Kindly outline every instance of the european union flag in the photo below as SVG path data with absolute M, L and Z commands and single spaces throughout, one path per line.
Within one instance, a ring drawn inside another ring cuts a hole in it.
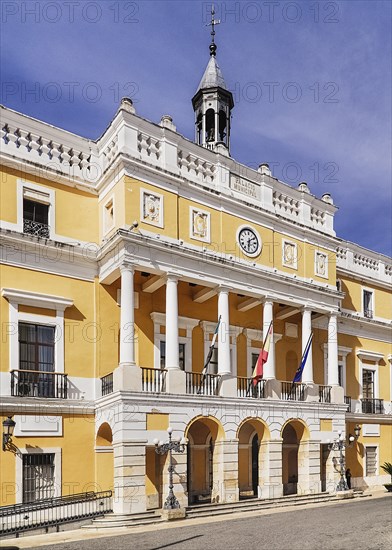
M 296 382 L 301 382 L 302 374 L 311 346 L 313 337 L 313 333 L 311 333 L 303 354 L 301 362 L 295 374 L 293 381 L 293 387 Z

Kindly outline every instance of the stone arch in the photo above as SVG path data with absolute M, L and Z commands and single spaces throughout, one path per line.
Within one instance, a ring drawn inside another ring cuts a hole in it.
M 225 440 L 225 433 L 222 425 L 215 417 L 209 416 L 198 416 L 191 420 L 188 424 L 185 430 L 185 435 L 189 441 L 187 451 L 187 477 L 188 495 L 189 503 L 195 502 L 214 501 L 214 490 L 217 480 L 219 457 L 215 449 L 216 444 Z
M 112 445 L 113 439 L 112 429 L 108 423 L 104 422 L 99 426 L 95 440 L 96 466 L 96 485 L 98 491 L 113 490 L 114 482 L 114 466 L 113 449 Z
M 238 446 L 238 485 L 240 498 L 243 497 L 257 496 L 260 490 L 259 487 L 268 481 L 268 442 L 270 439 L 270 432 L 268 427 L 265 422 L 258 418 L 254 418 L 248 417 L 242 421 L 237 430 Z
M 288 419 L 282 427 L 281 433 L 282 441 L 282 471 L 283 495 L 296 494 L 306 478 L 308 474 L 308 466 L 305 462 L 302 455 L 304 451 L 304 444 L 310 440 L 310 432 L 308 427 L 301 419 Z

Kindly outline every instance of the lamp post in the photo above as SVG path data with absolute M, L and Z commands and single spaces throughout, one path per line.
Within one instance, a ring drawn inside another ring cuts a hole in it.
M 168 469 L 169 475 L 169 493 L 164 505 L 164 509 L 171 510 L 180 508 L 180 504 L 174 494 L 173 489 L 173 476 L 174 468 L 172 458 L 172 452 L 174 451 L 182 454 L 185 450 L 188 442 L 188 439 L 184 437 L 181 440 L 172 438 L 173 429 L 170 426 L 167 430 L 169 437 L 169 441 L 165 443 L 156 439 L 154 441 L 156 453 L 161 455 L 165 454 L 169 451 L 169 465 Z
M 2 442 L 2 451 L 6 451 L 8 447 L 11 443 L 14 430 L 16 424 L 12 417 L 7 417 L 2 423 L 3 427 Z
M 354 437 L 351 433 L 346 440 L 341 431 L 338 432 L 338 437 L 331 442 L 328 439 L 328 449 L 330 450 L 339 451 L 340 480 L 337 486 L 337 491 L 347 491 L 348 489 L 347 483 L 345 477 L 345 456 L 343 452 L 344 449 L 352 447 L 354 443 L 359 437 L 361 429 L 357 423 L 354 430 Z

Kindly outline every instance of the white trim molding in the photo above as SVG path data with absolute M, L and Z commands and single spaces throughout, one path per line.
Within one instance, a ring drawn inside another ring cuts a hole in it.
M 51 295 L 16 289 L 4 288 L 2 291 L 2 296 L 8 299 L 10 303 L 12 302 L 18 305 L 22 305 L 55 310 L 58 311 L 63 311 L 67 308 L 72 306 L 74 302 L 72 299 Z

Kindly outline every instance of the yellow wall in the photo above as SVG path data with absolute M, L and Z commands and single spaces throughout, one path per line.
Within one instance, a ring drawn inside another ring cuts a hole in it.
M 392 318 L 392 293 L 370 282 L 362 283 L 356 280 L 342 276 L 340 278 L 342 282 L 342 290 L 345 294 L 342 305 L 344 309 L 352 310 L 358 312 L 362 312 L 362 295 L 363 289 L 374 290 L 373 301 L 373 315 L 388 321 Z
M 95 194 L 90 193 L 36 176 L 24 174 L 4 166 L 0 175 L 0 219 L 12 223 L 17 223 L 17 180 L 21 178 L 28 188 L 29 182 L 55 190 L 55 228 L 56 234 L 80 241 L 91 242 L 98 242 L 98 214 L 97 210 L 98 198 Z

